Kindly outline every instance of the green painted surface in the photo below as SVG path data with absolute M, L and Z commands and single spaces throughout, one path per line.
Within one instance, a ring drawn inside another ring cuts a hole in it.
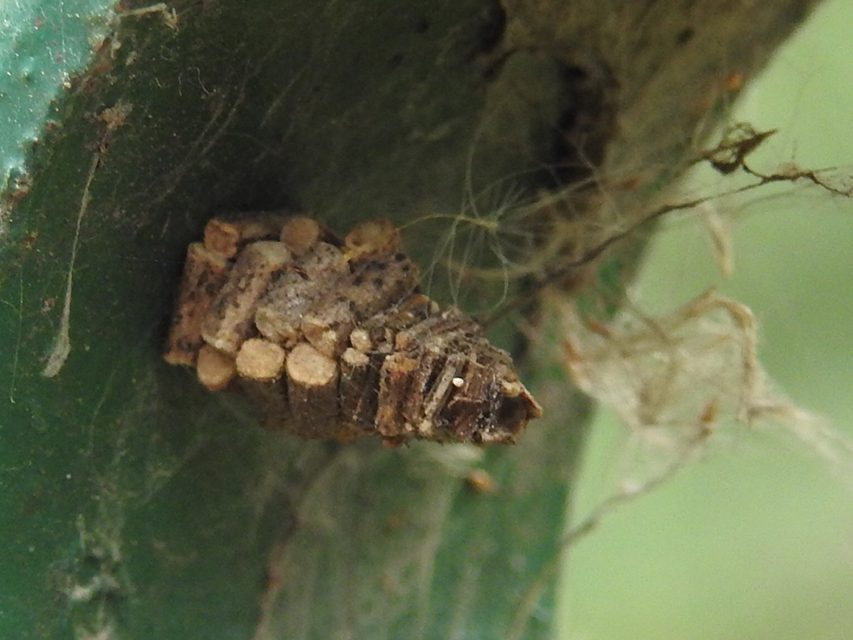
M 519 593 L 553 553 L 584 412 L 582 401 L 562 410 L 560 423 L 538 427 L 517 447 L 488 453 L 422 445 L 390 452 L 373 441 L 340 448 L 262 431 L 239 399 L 204 393 L 187 372 L 164 365 L 159 354 L 186 243 L 198 237 L 207 218 L 216 213 L 286 206 L 309 211 L 342 230 L 363 217 L 390 216 L 399 222 L 460 206 L 474 128 L 483 121 L 482 144 L 506 131 L 489 131 L 490 95 L 475 57 L 491 44 L 500 19 L 493 4 L 421 2 L 317 3 L 177 3 L 177 29 L 162 11 L 126 13 L 112 23 L 115 32 L 63 94 L 56 75 L 45 81 L 45 100 L 62 93 L 50 110 L 28 112 L 0 157 L 19 171 L 26 138 L 40 138 L 28 170 L 29 191 L 8 197 L 0 246 L 0 335 L 3 339 L 0 385 L 0 637 L 250 638 L 423 637 L 495 638 L 508 626 Z M 559 109 L 560 96 L 547 93 L 553 69 L 523 55 L 506 67 L 543 91 L 527 91 L 514 141 L 502 154 L 494 149 L 474 167 L 474 186 L 551 161 L 541 149 L 541 120 Z M 474 465 L 491 470 L 502 488 L 496 495 L 478 496 L 464 489 L 463 477 Z M 415 229 L 411 252 L 432 259 L 441 225 Z M 82 45 L 95 17 L 64 32 L 66 52 Z M 545 637 L 551 625 L 547 601 L 531 623 L 528 637 Z M 25 41 L 33 12 L 8 16 L 24 23 L 14 43 Z M 503 106 L 519 97 L 503 89 L 496 95 Z M 7 111 L 22 117 L 18 102 Z
M 8 181 L 25 177 L 25 163 L 31 148 L 43 137 L 45 122 L 57 116 L 51 104 L 62 92 L 62 87 L 73 74 L 81 70 L 89 61 L 93 48 L 108 31 L 107 27 L 112 14 L 109 10 L 111 3 L 103 0 L 68 0 L 59 2 L 0 2 L 0 98 L 0 188 L 4 188 Z

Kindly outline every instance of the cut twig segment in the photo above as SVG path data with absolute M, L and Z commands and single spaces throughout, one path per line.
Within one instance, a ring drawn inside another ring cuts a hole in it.
M 252 338 L 245 341 L 241 346 L 236 358 L 236 365 L 237 371 L 242 377 L 265 382 L 276 380 L 281 376 L 284 369 L 286 356 L 283 348 L 277 344 L 259 338 Z
M 234 258 L 242 247 L 253 241 L 278 238 L 284 216 L 275 214 L 236 220 L 227 220 L 219 218 L 213 218 L 207 224 L 204 231 L 204 244 L 207 249 L 229 259 Z
M 286 379 L 283 373 L 279 379 L 265 381 L 238 376 L 237 381 L 239 389 L 260 412 L 260 422 L 263 427 L 273 430 L 285 430 L 292 421 L 288 400 Z
M 288 219 L 281 228 L 280 235 L 280 240 L 292 251 L 295 256 L 301 256 L 316 245 L 321 239 L 325 235 L 323 227 L 314 219 L 303 216 L 297 216 Z
M 372 431 L 377 407 L 379 371 L 377 364 L 370 356 L 354 348 L 347 348 L 340 358 L 340 371 L 339 394 L 341 419 L 346 423 L 363 432 Z
M 415 434 L 413 425 L 402 420 L 404 403 L 407 396 L 413 374 L 418 370 L 419 361 L 402 353 L 395 353 L 386 357 L 381 370 L 376 419 L 376 429 L 383 437 L 394 440 L 407 438 Z
M 212 391 L 219 391 L 228 387 L 237 372 L 234 359 L 208 345 L 205 345 L 199 349 L 196 368 L 197 376 L 201 384 Z
M 287 376 L 288 398 L 295 425 L 301 434 L 307 437 L 333 437 L 339 415 L 338 404 L 338 367 L 336 362 L 318 351 L 308 343 L 299 343 L 288 356 L 286 366 Z
M 280 271 L 292 261 L 292 254 L 282 243 L 275 241 L 258 241 L 247 246 L 242 250 L 233 267 L 226 282 L 209 311 L 202 326 L 202 334 L 205 341 L 212 346 L 227 353 L 235 355 L 241 343 L 254 332 L 254 313 L 259 300 L 267 290 L 274 274 Z
M 227 279 L 229 264 L 223 257 L 210 251 L 200 243 L 192 243 L 188 247 L 177 305 L 167 342 L 164 358 L 170 364 L 191 366 L 195 364 L 197 353 L 204 343 L 201 333 L 201 326 L 206 314 Z

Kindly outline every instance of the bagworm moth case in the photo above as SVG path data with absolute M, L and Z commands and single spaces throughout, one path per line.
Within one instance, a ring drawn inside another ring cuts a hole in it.
M 190 243 L 164 358 L 170 363 L 195 367 L 199 381 L 212 391 L 237 388 L 261 408 L 266 426 L 288 430 L 304 437 L 343 440 L 376 434 L 392 445 L 412 439 L 473 443 L 510 443 L 542 410 L 518 378 L 509 354 L 490 345 L 478 323 L 454 307 L 444 308 L 418 292 L 419 273 L 414 263 L 402 252 L 400 232 L 387 220 L 368 221 L 357 226 L 341 241 L 320 223 L 308 217 L 267 215 L 239 221 L 212 219 L 206 226 L 203 243 Z

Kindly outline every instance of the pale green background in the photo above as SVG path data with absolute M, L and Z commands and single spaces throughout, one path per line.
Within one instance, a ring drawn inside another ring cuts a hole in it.
M 710 459 L 684 472 L 666 487 L 621 509 L 570 552 L 561 613 L 562 638 L 590 640 L 607 639 L 848 640 L 853 637 L 853 478 L 834 475 L 816 456 L 767 430 L 731 438 Z M 645 308 L 660 311 L 676 307 L 712 284 L 751 307 L 761 323 L 761 358 L 769 372 L 790 398 L 827 418 L 835 428 L 853 438 L 853 203 L 812 191 L 802 191 L 792 198 L 749 207 L 734 223 L 736 272 L 727 283 L 721 278 L 701 225 L 689 221 L 669 222 L 652 249 L 633 297 Z M 791 159 L 805 167 L 847 166 L 853 174 L 853 1 L 833 0 L 825 4 L 786 45 L 737 106 L 736 117 L 760 128 L 779 128 L 781 133 L 756 155 L 756 164 L 768 170 Z M 582 474 L 577 512 L 584 513 L 605 495 L 620 457 L 621 427 L 604 412 L 596 422 Z M 704 176 L 711 192 L 722 185 Z

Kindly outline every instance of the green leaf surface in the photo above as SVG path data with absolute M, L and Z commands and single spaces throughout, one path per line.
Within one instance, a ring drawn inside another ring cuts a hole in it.
M 563 107 L 552 64 L 535 56 L 518 56 L 491 78 L 483 62 L 503 24 L 499 5 L 479 2 L 382 2 L 184 2 L 173 15 L 160 6 L 127 8 L 115 18 L 94 3 L 80 9 L 80 21 L 59 20 L 65 62 L 46 66 L 42 100 L 49 104 L 62 79 L 91 53 L 87 68 L 51 107 L 23 108 L 21 94 L 7 93 L 2 113 L 19 118 L 0 149 L 3 164 L 28 186 L 6 189 L 0 252 L 0 333 L 3 343 L 0 388 L 9 401 L 0 404 L 0 637 L 252 638 L 496 638 L 509 626 L 519 596 L 553 555 L 585 405 L 553 393 L 561 419 L 533 427 L 518 447 L 487 451 L 426 445 L 390 451 L 372 441 L 341 447 L 263 431 L 240 399 L 206 393 L 187 372 L 164 365 L 159 355 L 186 246 L 214 213 L 286 207 L 310 211 L 342 231 L 361 218 L 387 216 L 402 224 L 434 211 L 457 211 L 467 185 L 487 185 L 516 172 L 527 189 L 537 185 L 532 168 L 551 161 L 547 125 Z M 0 58 L 27 42 L 43 57 L 49 46 L 34 40 L 40 28 L 26 23 L 42 9 L 9 15 L 17 36 L 0 44 Z M 433 223 L 410 232 L 409 249 L 427 265 L 446 226 Z M 471 492 L 462 481 L 474 466 L 489 470 L 500 488 L 493 496 Z M 537 611 L 526 638 L 545 637 L 550 627 L 550 608 Z M 96 25 L 113 25 L 109 37 L 92 52 L 86 46 Z M 23 170 L 26 139 L 41 141 Z

